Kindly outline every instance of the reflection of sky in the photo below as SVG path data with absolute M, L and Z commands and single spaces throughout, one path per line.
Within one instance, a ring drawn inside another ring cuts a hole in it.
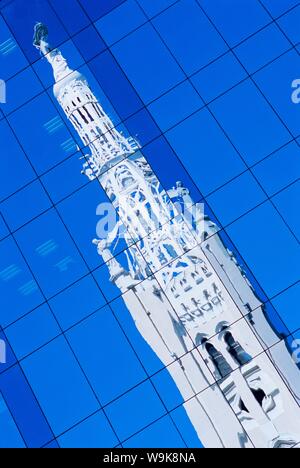
M 61 446 L 89 443 L 115 445 L 152 422 L 151 426 L 124 445 L 155 444 L 160 440 L 167 445 L 181 446 L 183 438 L 189 446 L 195 445 L 196 436 L 182 409 L 174 410 L 182 402 L 175 386 L 161 370 L 161 364 L 137 332 L 116 289 L 109 283 L 108 272 L 92 244 L 97 223 L 96 206 L 107 198 L 97 181 L 91 183 L 80 174 L 81 164 L 79 157 L 88 152 L 61 111 L 52 94 L 53 77 L 49 65 L 32 46 L 33 25 L 39 20 L 48 24 L 52 46 L 60 45 L 72 68 L 78 69 L 85 75 L 105 110 L 119 130 L 138 139 L 145 155 L 165 188 L 169 189 L 180 179 L 189 190 L 195 203 L 205 197 L 211 213 L 225 229 L 232 249 L 237 247 L 251 279 L 269 305 L 268 312 L 279 329 L 284 329 L 282 317 L 291 333 L 300 327 L 295 311 L 297 286 L 291 286 L 299 280 L 299 219 L 298 214 L 299 185 L 294 183 L 300 176 L 299 149 L 299 108 L 290 101 L 291 83 L 300 71 L 298 50 L 288 51 L 297 39 L 294 25 L 299 7 L 280 18 L 281 31 L 258 2 L 230 0 L 225 3 L 218 0 L 181 0 L 158 16 L 175 1 L 169 0 L 109 0 L 101 1 L 16 0 L 1 3 L 0 32 L 0 77 L 7 80 L 7 103 L 0 108 L 0 140 L 2 169 L 0 173 L 0 240 L 15 230 L 14 239 L 8 237 L 0 242 L 0 286 L 1 326 L 5 328 L 17 358 L 24 358 L 24 371 Z M 292 0 L 274 2 L 262 0 L 273 15 L 281 15 L 298 3 Z M 95 415 L 62 436 L 64 431 L 96 411 Z M 159 371 L 152 384 L 141 383 L 145 376 Z M 118 436 L 113 432 L 104 412 L 99 408 L 104 404 Z M 149 401 L 149 412 L 141 415 L 145 398 Z M 132 427 L 125 424 L 129 407 L 132 415 Z M 223 39 L 204 13 L 199 4 L 221 32 Z M 110 405 L 110 401 L 130 390 L 128 394 Z M 97 432 L 99 427 L 105 435 L 101 443 Z M 76 391 L 66 406 L 66 400 L 75 387 Z M 56 336 L 69 329 L 66 338 Z M 155 390 L 167 400 L 161 403 Z M 10 424 L 10 418 L 5 416 L 4 424 Z M 105 303 L 113 300 L 110 310 Z M 43 303 L 48 299 L 51 310 Z M 118 254 L 126 247 L 120 244 Z M 164 404 L 171 413 L 166 416 Z M 154 15 L 153 23 L 145 23 Z M 88 273 L 95 269 L 94 278 Z M 124 15 L 131 19 L 124 23 Z
M 5 402 L 0 393 L 0 416 L 1 438 L 1 447 L 7 447 L 16 448 L 25 447 L 25 445 L 20 434 L 11 414 L 10 413 Z
M 39 21 L 47 23 L 55 32 L 56 37 L 54 45 L 55 46 L 67 40 L 68 36 L 63 26 L 48 3 L 48 2 L 38 0 L 34 0 L 30 2 L 24 2 L 21 0 L 15 0 L 6 7 L 4 9 L 4 16 L 9 24 L 16 39 L 19 44 L 22 44 L 22 49 L 25 55 L 30 62 L 37 60 L 37 54 L 32 46 L 33 26 L 32 24 Z

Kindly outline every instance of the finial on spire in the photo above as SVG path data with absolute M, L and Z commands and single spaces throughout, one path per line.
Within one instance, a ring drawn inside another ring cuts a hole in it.
M 45 57 L 51 65 L 53 69 L 56 84 L 54 88 L 54 94 L 57 96 L 62 86 L 66 84 L 61 81 L 71 74 L 72 70 L 68 67 L 68 63 L 62 55 L 59 49 L 53 47 L 49 44 L 48 39 L 48 29 L 46 25 L 40 22 L 35 24 L 34 28 L 33 45 L 40 51 L 41 55 Z M 56 86 L 58 82 L 60 82 L 60 86 Z
M 42 48 L 41 47 L 41 41 L 47 42 L 48 34 L 48 30 L 47 26 L 40 22 L 39 22 L 37 23 L 36 23 L 34 28 L 33 45 L 38 49 Z

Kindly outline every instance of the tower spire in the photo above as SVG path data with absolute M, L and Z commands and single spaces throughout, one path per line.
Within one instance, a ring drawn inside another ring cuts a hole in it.
M 73 71 L 70 69 L 66 60 L 58 49 L 52 48 L 48 41 L 48 30 L 47 26 L 40 22 L 35 25 L 34 31 L 33 44 L 48 61 L 52 65 L 55 81 L 58 82 L 65 78 Z
M 96 239 L 94 243 L 110 272 L 110 278 L 120 290 L 138 329 L 168 369 L 182 394 L 186 410 L 203 443 L 209 447 L 289 447 L 299 443 L 300 394 L 299 373 L 282 339 L 280 343 L 264 315 L 264 307 L 250 283 L 219 235 L 217 227 L 196 206 L 195 217 L 180 213 L 174 200 L 185 206 L 192 201 L 187 190 L 179 183 L 167 193 L 164 189 L 134 139 L 124 137 L 115 127 L 81 73 L 70 69 L 59 49 L 52 49 L 48 42 L 48 29 L 40 22 L 35 26 L 34 45 L 47 59 L 53 68 L 55 78 L 54 93 L 66 116 L 78 133 L 89 153 L 82 171 L 92 180 L 97 178 L 117 211 L 118 224 L 123 226 L 127 244 L 126 255 L 128 265 L 126 269 L 112 256 L 111 247 L 119 238 L 119 229 L 114 229 L 104 240 Z M 196 224 L 199 220 L 203 220 L 203 233 Z M 264 350 L 268 343 L 268 355 Z
M 34 30 L 33 44 L 49 62 L 53 69 L 55 81 L 54 90 L 54 94 L 64 111 L 66 115 L 83 141 L 84 145 L 90 149 L 92 154 L 84 165 L 83 172 L 92 180 L 97 177 L 111 165 L 116 163 L 138 149 L 138 145 L 136 141 L 131 138 L 125 138 L 115 127 L 92 92 L 83 74 L 76 70 L 72 70 L 59 49 L 51 47 L 48 40 L 48 28 L 40 22 L 35 25 Z

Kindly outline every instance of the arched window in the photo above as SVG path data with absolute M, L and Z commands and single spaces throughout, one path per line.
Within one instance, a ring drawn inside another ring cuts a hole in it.
M 229 375 L 232 371 L 232 369 L 224 357 L 211 343 L 207 342 L 206 341 L 205 346 L 206 350 L 208 353 L 213 362 L 221 377 L 223 378 Z
M 225 333 L 224 338 L 228 351 L 232 357 L 239 365 L 243 365 L 247 363 L 251 360 L 251 356 L 246 352 L 240 344 L 239 342 L 235 341 L 235 340 L 232 334 L 229 331 Z
M 263 406 L 263 401 L 265 400 L 266 396 L 265 392 L 260 388 L 256 389 L 251 388 L 251 390 L 255 398 L 261 407 Z
M 266 398 L 266 395 L 264 391 L 260 388 L 256 389 L 250 388 L 251 391 L 256 400 L 260 406 L 264 409 L 264 405 L 263 404 Z M 249 411 L 247 407 L 245 405 L 243 400 L 241 398 L 239 402 L 239 407 L 241 410 L 246 412 L 249 413 Z

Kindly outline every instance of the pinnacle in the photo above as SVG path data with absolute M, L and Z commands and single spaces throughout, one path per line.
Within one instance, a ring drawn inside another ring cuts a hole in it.
M 33 44 L 35 47 L 39 49 L 40 47 L 41 41 L 47 39 L 48 34 L 48 30 L 47 26 L 40 22 L 37 22 L 34 28 Z

